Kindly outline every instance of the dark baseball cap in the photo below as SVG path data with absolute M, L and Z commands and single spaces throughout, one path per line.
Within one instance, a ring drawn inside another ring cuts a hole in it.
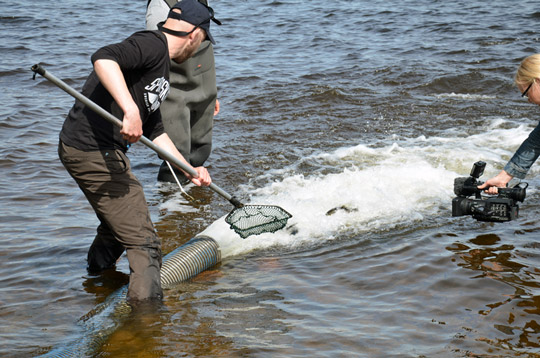
M 222 25 L 220 21 L 214 18 L 214 12 L 212 8 L 203 4 L 196 0 L 183 0 L 176 3 L 171 9 L 167 17 L 187 22 L 195 26 L 195 28 L 189 32 L 176 31 L 165 28 L 160 23 L 159 30 L 178 36 L 185 36 L 192 32 L 197 28 L 205 30 L 208 39 L 215 45 L 215 41 L 210 32 L 210 19 L 218 25 Z M 180 9 L 180 13 L 174 11 L 174 9 Z

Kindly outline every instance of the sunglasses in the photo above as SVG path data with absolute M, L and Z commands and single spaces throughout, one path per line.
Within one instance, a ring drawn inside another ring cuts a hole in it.
M 527 96 L 528 98 L 528 95 L 527 95 L 532 86 L 535 82 L 534 79 L 533 81 L 526 89 L 522 94 L 521 96 L 523 97 Z

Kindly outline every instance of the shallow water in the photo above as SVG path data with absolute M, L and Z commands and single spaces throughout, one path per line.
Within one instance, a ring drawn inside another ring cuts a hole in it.
M 511 80 L 521 59 L 537 51 L 539 39 L 535 31 L 540 15 L 534 1 L 509 2 L 373 1 L 227 1 L 211 2 L 223 26 L 213 28 L 221 112 L 216 119 L 213 153 L 208 163 L 215 182 L 244 201 L 280 205 L 293 214 L 289 229 L 241 240 L 214 223 L 232 209 L 230 204 L 205 188 L 186 188 L 199 202 L 195 205 L 184 200 L 174 185 L 157 185 L 155 179 L 159 162 L 155 154 L 140 144 L 129 150 L 136 175 L 144 185 L 151 212 L 166 253 L 207 229 L 223 242 L 223 264 L 167 292 L 163 309 L 158 314 L 133 316 L 102 347 L 99 357 L 512 357 L 540 357 L 539 224 L 537 165 L 528 174 L 529 189 L 518 220 L 502 224 L 480 223 L 469 217 L 451 218 L 454 177 L 468 175 L 474 161 L 487 161 L 484 180 L 498 172 L 536 124 L 538 109 L 521 99 Z M 41 77 L 33 81 L 30 67 L 36 62 L 78 89 L 90 70 L 90 55 L 100 46 L 120 40 L 144 26 L 144 2 L 102 4 L 67 1 L 52 4 L 28 1 L 4 4 L 0 20 L 1 50 L 0 165 L 0 219 L 3 235 L 0 246 L 0 355 L 8 357 L 35 356 L 85 334 L 76 321 L 128 280 L 125 257 L 114 274 L 107 277 L 88 276 L 85 267 L 86 250 L 92 241 L 97 220 L 82 194 L 60 164 L 56 152 L 59 129 L 74 100 Z M 347 207 L 327 216 L 329 209 Z

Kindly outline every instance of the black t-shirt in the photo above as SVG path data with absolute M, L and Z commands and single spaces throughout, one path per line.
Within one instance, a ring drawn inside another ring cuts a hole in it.
M 118 63 L 123 73 L 128 89 L 139 109 L 143 125 L 143 135 L 152 140 L 164 133 L 159 107 L 169 93 L 169 73 L 170 61 L 166 37 L 160 31 L 141 31 L 134 34 L 120 43 L 105 46 L 94 53 L 91 59 L 93 63 L 100 59 L 109 59 Z M 129 143 L 123 139 L 119 128 L 101 117 L 77 99 L 65 121 L 59 138 L 67 145 L 82 150 L 120 149 L 127 151 Z M 109 93 L 100 82 L 94 70 L 86 80 L 82 90 L 84 95 L 119 119 L 123 119 L 123 112 Z

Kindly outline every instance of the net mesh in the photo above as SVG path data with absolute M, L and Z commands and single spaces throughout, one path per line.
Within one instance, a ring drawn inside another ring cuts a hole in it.
M 225 220 L 235 232 L 239 234 L 242 238 L 246 238 L 251 235 L 256 235 L 269 232 L 272 233 L 285 227 L 287 220 L 293 216 L 280 207 L 268 205 L 247 205 L 235 209 L 228 214 Z

